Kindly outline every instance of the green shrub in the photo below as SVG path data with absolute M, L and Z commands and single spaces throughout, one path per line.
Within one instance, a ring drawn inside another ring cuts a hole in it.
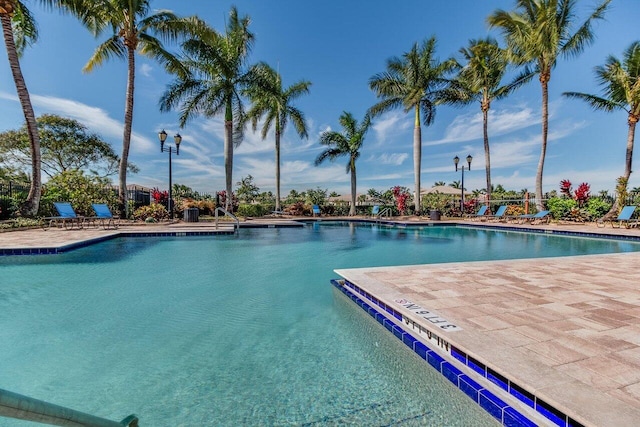
M 8 229 L 28 227 L 36 227 L 41 225 L 38 219 L 18 217 L 18 218 L 6 221 L 0 223 L 0 229 Z
M 610 209 L 612 205 L 604 200 L 598 197 L 593 197 L 588 200 L 585 208 L 589 215 L 593 220 L 603 217 Z
M 547 200 L 547 206 L 553 218 L 557 220 L 572 217 L 573 210 L 578 208 L 578 204 L 574 199 L 554 197 Z
M 72 170 L 65 171 L 51 178 L 43 189 L 39 213 L 40 216 L 55 216 L 57 213 L 53 205 L 54 202 L 70 202 L 78 215 L 91 216 L 95 215 L 91 205 L 93 203 L 104 203 L 108 204 L 112 211 L 116 211 L 117 201 L 117 194 L 109 188 L 109 181 L 100 177 L 84 175 L 83 171 Z
M 147 206 L 143 206 L 135 210 L 132 217 L 136 220 L 142 220 L 140 221 L 150 222 L 161 221 L 169 218 L 169 214 L 165 207 L 157 203 L 153 203 Z M 146 221 L 150 218 L 156 221 Z
M 260 204 L 240 204 L 236 213 L 238 216 L 247 217 L 259 217 L 264 216 L 267 212 L 266 208 Z

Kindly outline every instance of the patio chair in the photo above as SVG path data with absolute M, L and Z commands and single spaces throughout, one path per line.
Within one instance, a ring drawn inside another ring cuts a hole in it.
M 319 216 L 321 215 L 321 211 L 319 206 L 317 205 L 313 205 L 313 209 L 312 207 L 313 212 L 313 216 Z
M 485 216 L 489 221 L 496 222 L 503 222 L 507 220 L 506 214 L 507 206 L 505 205 L 500 205 L 497 210 L 495 214 L 491 215 L 485 215 Z
M 481 220 L 485 219 L 485 217 L 487 213 L 488 207 L 487 205 L 482 205 L 479 209 L 475 214 L 471 214 L 465 215 L 465 217 L 471 219 L 472 221 Z
M 93 222 L 96 226 L 96 228 L 99 223 L 105 230 L 110 229 L 117 229 L 119 224 L 118 225 L 119 216 L 114 216 L 107 204 L 100 204 L 96 203 L 91 205 L 95 213 L 95 217 L 87 218 L 87 220 Z
M 638 219 L 631 219 L 631 215 L 632 216 L 637 206 L 630 205 L 632 206 L 624 206 L 617 218 L 613 219 L 605 219 L 606 216 L 601 219 L 596 223 L 598 227 L 605 227 L 607 222 L 611 223 L 612 228 L 621 228 L 622 224 L 627 228 L 635 227 L 638 223 Z
M 43 218 L 43 222 L 42 227 L 46 230 L 54 225 L 57 227 L 63 227 L 66 229 L 74 229 L 72 228 L 83 229 L 85 217 L 77 215 L 70 202 L 54 202 L 54 206 L 59 216 L 47 217 Z
M 380 211 L 380 206 L 378 205 L 374 205 L 372 208 L 371 212 L 371 216 L 373 217 L 377 217 L 379 215 Z
M 516 218 L 516 222 L 521 224 L 526 223 L 532 224 L 532 225 L 544 223 L 549 223 L 551 219 L 550 210 L 544 210 L 534 214 L 530 214 L 520 215 Z

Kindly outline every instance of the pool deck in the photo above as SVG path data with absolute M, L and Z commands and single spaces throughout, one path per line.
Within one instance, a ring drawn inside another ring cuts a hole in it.
M 587 426 L 640 426 L 640 267 L 640 252 L 630 253 L 535 259 L 457 263 L 337 270 L 338 274 L 390 305 L 399 299 L 406 299 L 439 315 L 462 329 L 455 332 L 443 332 L 428 321 L 396 304 L 395 308 L 427 329 L 431 328 L 451 344 L 560 410 L 575 420 Z M 79 230 L 37 229 L 0 233 L 0 249 L 62 247 L 121 234 L 134 233 L 214 230 L 211 223 L 177 223 L 169 225 L 124 226 L 117 230 L 89 229 Z M 598 228 L 594 225 L 563 225 L 549 224 L 530 227 L 549 232 L 575 231 L 640 237 L 640 229 Z M 256 226 L 295 225 L 291 220 L 250 220 Z M 467 222 L 463 224 L 484 227 L 497 225 L 493 223 Z M 515 229 L 527 226 L 498 224 Z

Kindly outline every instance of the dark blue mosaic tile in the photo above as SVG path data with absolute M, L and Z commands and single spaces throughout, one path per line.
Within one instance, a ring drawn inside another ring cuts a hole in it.
M 393 332 L 393 328 L 395 325 L 394 323 L 389 320 L 385 318 L 383 322 L 383 325 L 391 332 Z
M 403 339 L 403 336 L 404 332 L 402 328 L 396 325 L 394 325 L 392 332 L 393 332 L 395 336 L 401 340 Z
M 427 356 L 427 354 L 429 351 L 428 347 L 421 342 L 416 340 L 414 344 L 414 351 L 422 358 L 426 360 Z
M 504 402 L 486 390 L 482 390 L 479 394 L 479 405 L 493 416 L 501 422 L 503 418 L 503 409 L 509 406 Z
M 485 368 L 486 370 L 485 365 L 468 356 L 467 361 L 467 366 L 484 377 L 486 373 Z
M 511 382 L 511 386 L 509 391 L 511 395 L 515 396 L 517 398 L 522 402 L 533 408 L 535 407 L 535 398 L 533 394 L 523 389 L 519 386 Z
M 453 357 L 461 362 L 466 365 L 466 355 L 465 353 L 460 351 L 456 348 L 453 346 L 451 346 L 451 354 Z
M 413 350 L 416 339 L 408 333 L 405 332 L 402 338 L 404 344 L 406 345 Z
M 385 316 L 378 312 L 377 311 L 375 317 L 378 322 L 382 324 L 385 318 Z
M 444 360 L 442 357 L 437 354 L 433 352 L 429 352 L 427 355 L 427 359 L 428 363 L 440 372 L 441 372 L 440 369 L 441 365 Z
M 459 376 L 459 388 L 463 392 L 477 403 L 478 403 L 479 399 L 479 392 L 484 389 L 481 385 L 476 382 L 466 375 L 463 374 Z
M 535 427 L 538 425 L 533 422 L 510 406 L 504 409 L 503 416 L 503 425 L 509 427 Z
M 568 425 L 568 427 L 585 427 L 584 424 L 581 423 L 571 418 L 569 418 Z
M 463 374 L 461 371 L 452 365 L 448 362 L 441 363 L 441 373 L 450 381 L 457 386 L 459 385 L 458 377 Z
M 558 426 L 565 426 L 567 417 L 561 412 L 547 403 L 539 399 L 538 398 L 535 409 L 541 414 Z
M 506 391 L 509 391 L 508 380 L 503 376 L 492 369 L 488 367 L 487 366 L 486 378 Z

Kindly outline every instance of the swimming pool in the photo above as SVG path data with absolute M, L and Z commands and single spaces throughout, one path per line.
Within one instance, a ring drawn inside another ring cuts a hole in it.
M 57 256 L 0 257 L 0 375 L 2 388 L 116 420 L 135 411 L 143 425 L 451 425 L 494 425 L 495 421 L 329 284 L 336 268 L 634 251 L 640 249 L 639 244 L 610 240 L 583 239 L 449 227 L 391 228 L 365 224 L 315 223 L 302 229 L 243 229 L 238 236 L 174 238 L 119 238 Z M 15 421 L 2 420 L 3 425 L 26 425 Z

